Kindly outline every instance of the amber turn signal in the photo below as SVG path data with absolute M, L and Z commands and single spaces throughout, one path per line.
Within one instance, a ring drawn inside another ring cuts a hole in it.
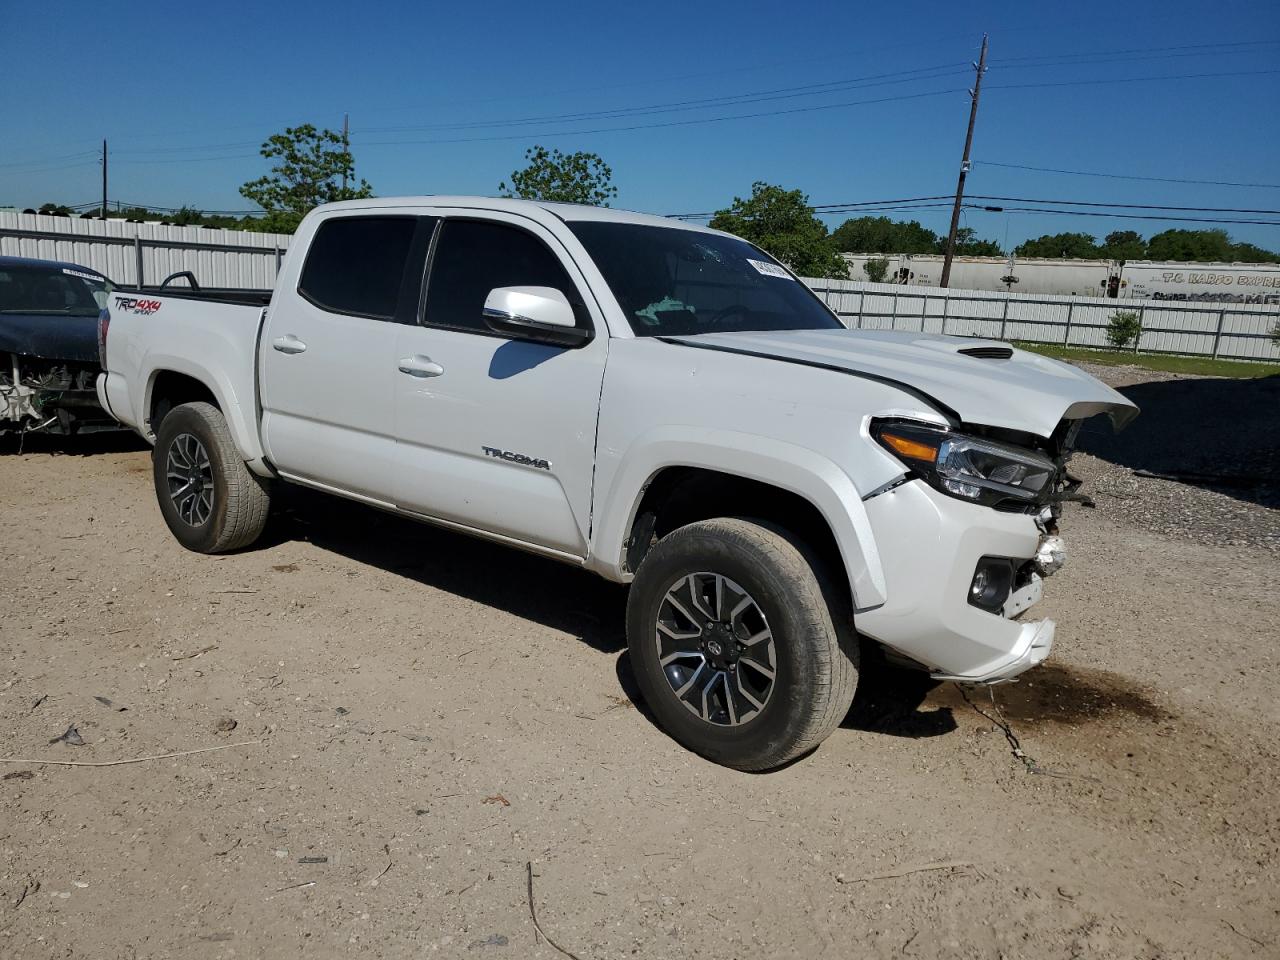
M 936 461 L 938 453 L 938 447 L 916 440 L 885 431 L 880 434 L 880 439 L 885 445 L 904 458 L 931 463 Z

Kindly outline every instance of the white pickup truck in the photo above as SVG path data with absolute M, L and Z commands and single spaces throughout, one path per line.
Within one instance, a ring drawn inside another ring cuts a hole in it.
M 1077 485 L 1064 466 L 1082 419 L 1106 412 L 1119 427 L 1138 412 L 1131 402 L 1077 368 L 994 342 L 906 333 L 851 331 L 787 268 L 741 238 L 664 219 L 592 207 L 482 198 L 422 197 L 344 202 L 316 209 L 301 224 L 270 299 L 234 304 L 184 296 L 114 293 L 101 325 L 100 403 L 154 444 L 154 486 L 167 524 L 184 547 L 210 553 L 247 547 L 264 527 L 274 481 L 294 482 L 565 561 L 631 587 L 625 616 L 631 662 L 647 704 L 674 738 L 711 759 L 743 770 L 770 769 L 814 748 L 842 721 L 854 695 L 861 644 L 876 642 L 892 660 L 947 679 L 979 684 L 1010 680 L 1050 654 L 1054 622 L 1019 620 L 1063 558 L 1055 520 Z

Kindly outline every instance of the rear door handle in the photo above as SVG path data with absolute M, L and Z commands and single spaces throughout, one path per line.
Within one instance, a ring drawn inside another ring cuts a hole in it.
M 419 378 L 427 378 L 441 376 L 444 372 L 444 367 L 424 355 L 419 354 L 409 357 L 400 358 L 398 365 L 399 372 Z
M 272 348 L 279 352 L 290 355 L 298 354 L 304 352 L 307 348 L 305 343 L 292 334 L 288 334 L 272 340 Z

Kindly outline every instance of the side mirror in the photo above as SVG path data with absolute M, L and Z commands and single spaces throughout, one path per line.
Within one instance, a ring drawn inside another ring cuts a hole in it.
M 569 347 L 583 347 L 591 338 L 591 332 L 576 326 L 574 310 L 564 293 L 555 288 L 535 286 L 512 286 L 492 289 L 487 297 L 483 309 L 483 318 L 490 329 L 498 333 L 518 339 Z

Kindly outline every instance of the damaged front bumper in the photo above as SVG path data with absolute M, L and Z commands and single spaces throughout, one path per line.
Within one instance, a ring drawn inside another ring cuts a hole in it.
M 867 501 L 868 516 L 877 534 L 877 545 L 886 580 L 886 604 L 856 613 L 857 630 L 882 643 L 891 654 L 914 663 L 938 679 L 988 684 L 1008 681 L 1045 660 L 1052 649 L 1055 627 L 1052 620 L 1021 622 L 1016 620 L 1043 596 L 1043 578 L 1061 567 L 1066 555 L 1060 538 L 1045 531 L 1033 516 L 1023 513 L 1006 513 L 947 497 L 916 480 Z M 1014 571 L 1007 596 L 984 609 L 971 600 L 977 566 L 990 558 L 1005 558 Z

